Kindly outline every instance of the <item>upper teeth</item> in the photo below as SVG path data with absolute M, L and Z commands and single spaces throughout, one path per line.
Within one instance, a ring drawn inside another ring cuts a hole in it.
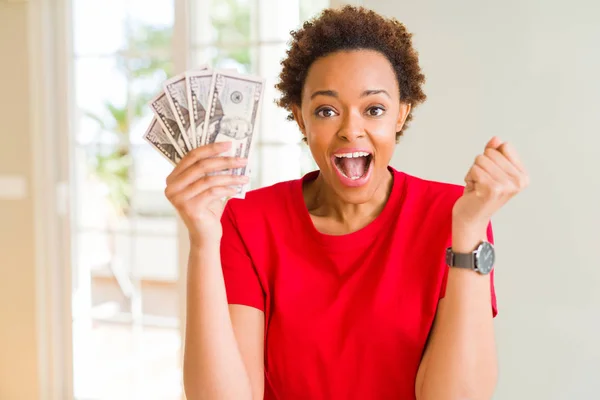
M 351 153 L 336 154 L 334 155 L 338 158 L 348 158 L 365 157 L 369 155 L 369 153 L 365 152 L 349 152 Z

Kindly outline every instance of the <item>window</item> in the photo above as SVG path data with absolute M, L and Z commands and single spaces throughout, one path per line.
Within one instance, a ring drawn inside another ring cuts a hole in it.
M 252 170 L 254 188 L 287 179 L 294 179 L 315 168 L 295 124 L 287 121 L 285 111 L 278 109 L 273 102 L 277 96 L 274 87 L 290 31 L 329 4 L 327 0 L 157 0 L 150 4 L 142 0 L 108 0 L 101 2 L 72 0 L 74 95 L 75 110 L 71 148 L 75 194 L 72 243 L 73 253 L 73 323 L 74 389 L 76 399 L 180 399 L 182 395 L 181 374 L 181 345 L 179 293 L 181 276 L 178 271 L 178 226 L 174 211 L 163 195 L 164 181 L 172 167 L 141 139 L 151 117 L 147 102 L 160 90 L 162 82 L 176 73 L 174 60 L 187 57 L 189 67 L 205 63 L 266 77 L 267 85 Z M 181 42 L 174 36 L 179 24 L 188 25 L 189 37 Z M 185 21 L 176 18 L 176 8 L 188 10 Z
M 154 1 L 151 8 L 141 0 L 93 2 L 73 0 L 73 11 L 75 92 L 77 109 L 73 145 L 75 192 L 73 298 L 74 386 L 76 398 L 177 398 L 182 394 L 178 376 L 180 340 L 177 299 L 176 217 L 162 194 L 165 179 L 170 167 L 154 159 L 154 155 L 141 138 L 151 116 L 146 104 L 173 69 L 172 41 L 174 20 L 173 0 Z
M 260 187 L 284 180 L 295 179 L 307 172 L 316 168 L 308 152 L 307 146 L 300 142 L 301 136 L 296 124 L 286 120 L 287 113 L 274 104 L 274 99 L 279 97 L 274 87 L 281 69 L 280 61 L 284 58 L 290 31 L 298 28 L 301 21 L 306 20 L 328 6 L 329 0 L 291 0 L 287 1 L 269 0 L 199 0 L 191 3 L 192 9 L 188 23 L 190 27 L 190 62 L 191 66 L 207 63 L 218 68 L 231 68 L 243 73 L 251 73 L 266 78 L 267 82 L 259 127 L 260 131 L 252 163 L 252 188 Z

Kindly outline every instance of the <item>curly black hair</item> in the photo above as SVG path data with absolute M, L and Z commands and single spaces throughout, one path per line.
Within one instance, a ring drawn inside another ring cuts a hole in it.
M 365 49 L 378 51 L 389 60 L 395 72 L 399 86 L 400 101 L 413 105 L 402 129 L 395 134 L 397 142 L 407 127 L 407 123 L 412 120 L 412 110 L 419 104 L 425 101 L 426 97 L 422 89 L 425 79 L 418 62 L 418 54 L 411 43 L 412 33 L 408 32 L 404 25 L 395 19 L 384 17 L 371 10 L 362 7 L 346 6 L 340 9 L 326 9 L 319 15 L 303 24 L 302 28 L 291 32 L 292 39 L 285 59 L 280 63 L 283 67 L 279 77 L 279 82 L 274 86 L 283 94 L 276 102 L 279 106 L 289 111 L 288 120 L 293 120 L 292 105 L 300 106 L 303 87 L 310 66 L 319 58 L 335 52 Z

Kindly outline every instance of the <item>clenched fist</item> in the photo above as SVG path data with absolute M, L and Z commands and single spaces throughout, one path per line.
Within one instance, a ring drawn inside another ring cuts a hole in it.
M 453 209 L 453 221 L 463 226 L 474 225 L 472 226 L 486 227 L 493 214 L 497 211 L 513 197 L 527 187 L 529 183 L 529 177 L 515 149 L 507 142 L 503 143 L 499 138 L 493 137 L 487 144 L 483 153 L 477 156 L 474 163 L 469 170 L 465 178 L 466 186 L 463 194 L 456 202 Z

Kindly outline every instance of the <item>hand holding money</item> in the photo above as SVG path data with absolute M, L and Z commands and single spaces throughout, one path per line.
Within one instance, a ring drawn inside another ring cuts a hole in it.
M 212 70 L 204 66 L 178 75 L 165 82 L 163 91 L 150 102 L 150 107 L 155 115 L 144 137 L 148 142 L 174 165 L 178 164 L 183 157 L 197 148 L 217 142 L 230 142 L 228 156 L 249 159 L 252 154 L 253 137 L 256 133 L 264 89 L 264 80 L 255 76 L 241 75 L 229 70 Z M 249 176 L 249 170 L 245 164 L 230 171 L 213 171 L 208 174 L 232 174 Z M 232 197 L 243 198 L 248 186 L 244 185 Z
M 168 177 L 165 195 L 177 210 L 188 229 L 191 244 L 196 246 L 215 243 L 219 243 L 222 233 L 220 221 L 224 206 L 222 199 L 232 196 L 238 192 L 238 186 L 248 184 L 249 177 L 244 175 L 221 174 L 217 172 L 245 167 L 248 159 L 236 157 L 224 157 L 219 155 L 231 149 L 231 142 L 219 142 L 199 147 L 189 152 L 179 163 Z

